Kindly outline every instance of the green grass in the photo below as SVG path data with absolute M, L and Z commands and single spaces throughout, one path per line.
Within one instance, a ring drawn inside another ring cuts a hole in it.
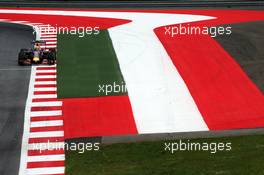
M 97 35 L 85 35 L 85 37 L 79 37 L 78 35 L 62 34 L 58 34 L 58 59 L 57 72 L 58 76 L 57 80 L 58 90 L 58 98 L 77 97 L 87 97 L 104 96 L 105 94 L 99 91 L 99 85 L 113 84 L 114 82 L 119 85 L 123 85 L 124 81 L 120 70 L 118 61 L 109 35 L 107 30 L 103 30 Z M 114 93 L 112 92 L 107 95 L 121 95 L 125 94 L 124 92 Z
M 232 142 L 232 150 L 219 152 L 212 154 L 206 151 L 179 151 L 173 154 L 172 154 L 164 150 L 164 141 L 146 142 L 118 144 L 100 146 L 100 151 L 87 151 L 82 154 L 72 151 L 66 151 L 66 171 L 67 175 L 148 175 L 264 175 L 264 135 L 257 135 L 255 136 L 245 136 L 225 138 L 199 139 L 189 140 L 192 142 L 205 142 L 209 143 L 214 142 Z

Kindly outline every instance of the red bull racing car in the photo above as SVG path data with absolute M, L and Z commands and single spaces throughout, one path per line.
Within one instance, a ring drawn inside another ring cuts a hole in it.
M 45 49 L 46 45 L 45 41 L 32 41 L 32 48 L 30 49 L 21 49 L 18 56 L 18 64 L 20 65 L 24 65 L 41 64 L 54 65 L 56 62 L 56 50 L 55 48 L 49 49 Z

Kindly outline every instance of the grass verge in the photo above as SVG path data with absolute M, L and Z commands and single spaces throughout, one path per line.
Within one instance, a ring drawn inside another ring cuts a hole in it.
M 165 141 L 146 142 L 130 143 L 106 145 L 100 145 L 100 151 L 87 151 L 82 154 L 75 151 L 66 151 L 66 171 L 67 175 L 150 175 L 231 175 L 264 175 L 264 170 L 263 166 L 264 158 L 264 135 L 254 135 L 252 136 L 245 136 L 222 138 L 198 139 L 192 139 L 188 142 L 211 143 L 216 142 L 218 143 L 223 142 L 223 143 L 232 142 L 232 151 L 218 151 L 217 153 L 213 154 L 207 151 L 178 151 L 172 154 L 164 150 L 165 146 L 164 145 Z M 166 141 L 167 142 L 179 142 L 179 140 L 175 140 L 173 141 Z M 185 143 L 189 140 L 181 140 Z
M 94 97 L 109 95 L 125 95 L 127 92 L 119 92 L 117 93 L 112 91 L 107 94 L 101 91 L 100 90 L 99 86 L 113 85 L 113 83 L 124 86 L 124 81 L 120 69 L 119 65 L 112 43 L 111 39 L 107 30 L 101 30 L 98 35 L 87 35 L 83 37 L 78 37 L 77 35 L 65 34 L 58 34 L 58 59 L 57 72 L 58 98 Z

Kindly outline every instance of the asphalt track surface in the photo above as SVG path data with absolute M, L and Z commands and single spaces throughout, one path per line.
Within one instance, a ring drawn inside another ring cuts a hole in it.
M 25 105 L 28 92 L 28 88 L 31 70 L 30 71 L 30 67 L 21 67 L 17 65 L 17 57 L 18 53 L 21 48 L 26 48 L 30 47 L 32 39 L 33 39 L 32 30 L 30 27 L 22 27 L 19 25 L 13 25 L 2 23 L 0 23 L 0 89 L 1 87 L 0 94 L 0 175 L 17 175 L 18 173 L 20 158 L 22 135 L 23 135 L 24 117 Z
M 231 37 L 226 35 L 222 35 L 218 37 L 216 37 L 216 41 L 230 54 L 247 74 L 253 82 L 257 85 L 260 90 L 264 93 L 264 51 L 263 47 L 264 43 L 264 21 L 258 21 L 256 22 L 251 22 L 247 23 L 235 24 L 231 25 L 232 29 L 232 33 Z

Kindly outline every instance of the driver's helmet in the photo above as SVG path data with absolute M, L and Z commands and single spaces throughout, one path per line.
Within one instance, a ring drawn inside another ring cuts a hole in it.
M 34 42 L 34 50 L 40 50 L 40 43 L 36 42 L 35 44 Z

